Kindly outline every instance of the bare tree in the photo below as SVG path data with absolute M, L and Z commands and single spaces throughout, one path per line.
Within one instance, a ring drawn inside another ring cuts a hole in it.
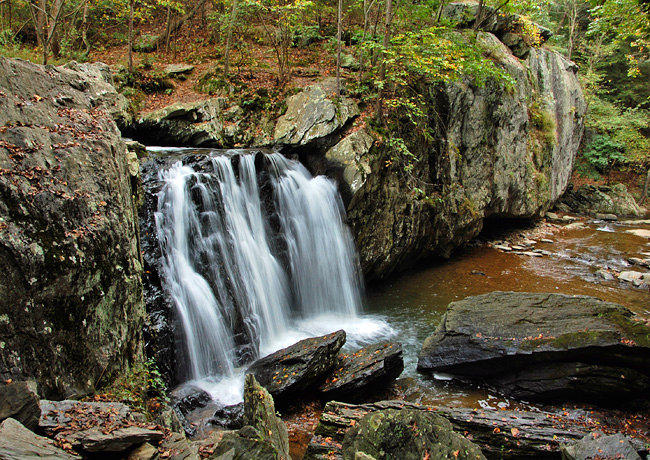
M 45 66 L 48 62 L 49 51 L 53 41 L 57 35 L 57 29 L 60 22 L 64 4 L 64 0 L 55 0 L 50 4 L 45 0 L 29 0 L 28 5 L 37 36 L 37 40 L 42 48 L 42 62 Z
M 133 56 L 134 34 L 134 27 L 133 29 L 134 18 L 135 0 L 129 0 L 129 20 L 128 43 L 128 69 L 129 73 L 132 73 L 134 69 L 133 66 Z
M 337 57 L 336 72 L 337 94 L 338 98 L 341 94 L 340 74 L 341 64 L 341 41 L 342 19 L 342 0 L 338 0 L 337 28 Z
M 232 46 L 232 42 L 233 30 L 236 19 L 238 2 L 236 0 L 232 0 L 233 3 L 232 6 L 230 18 L 228 24 L 224 56 L 224 77 L 227 81 L 229 79 L 230 67 L 230 51 Z

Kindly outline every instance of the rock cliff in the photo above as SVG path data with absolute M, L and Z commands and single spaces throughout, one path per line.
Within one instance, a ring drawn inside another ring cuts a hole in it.
M 0 379 L 34 379 L 40 384 L 40 394 L 52 398 L 84 394 L 126 368 L 141 352 L 141 334 L 144 315 L 136 206 L 140 194 L 137 157 L 128 154 L 114 120 L 124 118 L 125 102 L 112 87 L 108 67 L 102 64 L 88 65 L 71 64 L 65 67 L 39 66 L 23 61 L 0 58 L 0 271 L 4 274 L 0 278 Z
M 422 88 L 421 92 L 436 117 L 429 117 L 435 140 L 428 142 L 404 135 L 411 151 L 422 159 L 413 173 L 418 183 L 425 184 L 427 199 L 414 198 L 413 188 L 396 167 L 386 162 L 391 153 L 376 146 L 373 152 L 376 158 L 366 179 L 348 204 L 348 214 L 358 245 L 363 269 L 368 279 L 382 278 L 427 256 L 449 256 L 452 250 L 477 235 L 487 217 L 531 218 L 542 214 L 561 196 L 567 186 L 583 130 L 583 117 L 586 106 L 573 64 L 557 53 L 546 49 L 531 49 L 526 62 L 516 58 L 494 35 L 483 33 L 478 37 L 490 49 L 493 56 L 516 82 L 514 89 L 509 90 L 493 82 L 480 87 L 467 80 L 445 84 L 440 88 Z

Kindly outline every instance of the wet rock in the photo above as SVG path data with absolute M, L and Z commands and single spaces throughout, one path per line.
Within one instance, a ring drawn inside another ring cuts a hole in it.
M 554 242 L 553 240 L 546 238 L 542 238 L 539 240 L 543 243 L 549 244 L 553 244 Z
M 371 391 L 388 385 L 400 375 L 404 367 L 401 344 L 387 342 L 366 347 L 352 353 L 344 353 L 340 354 L 334 371 L 326 379 L 319 389 L 327 398 L 348 401 L 362 399 Z
M 387 409 L 366 414 L 346 434 L 343 441 L 343 458 L 352 460 L 357 459 L 360 452 L 373 458 L 397 458 L 405 460 L 420 460 L 429 456 L 433 458 L 454 458 L 470 460 L 485 459 L 480 449 L 474 444 L 454 431 L 450 422 L 437 414 L 411 409 Z
M 474 409 L 468 408 L 420 405 L 398 400 L 357 405 L 333 401 L 327 403 L 323 411 L 318 425 L 308 447 L 305 460 L 322 459 L 343 459 L 342 444 L 347 433 L 365 414 L 388 409 L 406 409 L 438 414 L 450 421 L 457 433 L 469 433 L 474 441 L 488 458 L 503 459 L 558 459 L 560 443 L 570 444 L 584 437 L 587 433 L 585 423 L 592 423 L 585 414 L 564 411 L 560 413 L 537 411 Z
M 193 385 L 185 384 L 173 390 L 170 394 L 171 403 L 173 407 L 179 410 L 181 414 L 186 415 L 196 409 L 204 407 L 212 400 L 211 396 L 204 390 Z
M 144 307 L 142 296 L 142 267 L 138 242 L 138 170 L 134 171 L 114 118 L 119 118 L 123 99 L 110 84 L 110 70 L 106 65 L 74 64 L 60 67 L 35 65 L 26 61 L 0 58 L 0 124 L 4 127 L 1 134 L 0 163 L 3 173 L 0 177 L 0 238 L 3 243 L 0 253 L 0 335 L 4 344 L 0 349 L 0 380 L 36 380 L 42 397 L 55 399 L 82 395 L 92 391 L 100 377 L 102 386 L 109 384 L 107 376 L 116 376 L 130 367 L 141 354 Z
M 494 292 L 451 303 L 436 332 L 426 339 L 419 356 L 418 367 L 419 371 L 433 371 L 449 373 L 462 378 L 485 383 L 506 395 L 527 400 L 569 401 L 584 400 L 609 405 L 642 397 L 650 388 L 650 328 L 640 321 L 626 308 L 591 297 L 507 292 Z
M 0 425 L 0 458 L 11 460 L 33 460 L 45 458 L 52 460 L 69 460 L 81 458 L 65 451 L 53 445 L 53 441 L 49 439 L 35 434 L 17 421 L 10 418 L 3 421 Z
M 495 249 L 500 250 L 505 252 L 509 252 L 513 250 L 513 248 L 507 245 L 503 244 L 497 244 L 492 247 Z
M 642 216 L 645 211 L 639 206 L 623 184 L 617 184 L 613 186 L 602 186 L 584 185 L 575 190 L 568 191 L 561 199 L 563 203 L 570 207 L 573 212 L 584 214 L 593 215 L 599 214 L 603 215 L 626 216 Z
M 600 458 L 605 459 L 641 460 L 641 458 L 635 449 L 629 441 L 623 434 L 619 433 L 611 435 L 605 435 L 601 432 L 594 432 L 589 434 L 579 441 L 575 443 L 561 446 L 562 460 L 581 460 L 596 459 Z
M 274 398 L 289 396 L 294 396 L 298 392 L 305 390 L 320 383 L 337 362 L 337 354 L 345 342 L 346 336 L 343 330 L 323 336 L 303 340 L 287 348 L 278 351 L 256 361 L 246 371 L 253 374 L 259 383 L 267 389 Z
M 127 426 L 107 432 L 106 428 L 98 427 L 80 431 L 65 436 L 57 435 L 57 439 L 63 439 L 71 444 L 75 449 L 90 453 L 109 452 L 123 452 L 144 443 L 157 443 L 164 437 L 161 431 L 134 426 Z
M 235 405 L 227 406 L 217 409 L 210 420 L 211 424 L 229 429 L 237 429 L 243 427 L 244 407 L 244 403 L 240 403 Z
M 31 381 L 24 381 L 5 384 L 0 383 L 0 421 L 4 420 L 8 418 L 12 418 L 19 422 L 27 428 L 33 430 L 38 427 L 38 423 L 41 412 L 36 382 Z
M 287 99 L 287 110 L 278 121 L 275 128 L 274 138 L 275 144 L 286 144 L 296 146 L 304 146 L 317 141 L 322 141 L 340 129 L 360 113 L 358 107 L 354 101 L 344 97 L 337 103 L 328 91 L 327 82 L 323 82 L 306 88 L 301 92 Z
M 219 460 L 248 460 L 252 459 L 261 460 L 290 460 L 290 457 L 280 455 L 258 430 L 250 426 L 246 426 L 237 432 L 230 432 L 225 434 L 215 449 L 212 458 Z

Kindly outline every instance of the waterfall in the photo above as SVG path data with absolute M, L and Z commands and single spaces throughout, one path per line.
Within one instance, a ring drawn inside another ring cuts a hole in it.
M 182 326 L 190 380 L 235 376 L 239 367 L 275 348 L 297 328 L 300 321 L 314 320 L 322 316 L 356 319 L 361 303 L 361 281 L 351 233 L 345 223 L 345 212 L 335 184 L 324 176 L 314 177 L 300 164 L 277 154 L 262 155 L 246 154 L 231 156 L 214 154 L 196 170 L 179 161 L 158 174 L 162 183 L 155 220 L 161 252 L 164 284 L 174 302 Z M 327 325 L 333 331 L 338 325 L 335 321 Z M 265 194 L 261 194 L 261 177 Z

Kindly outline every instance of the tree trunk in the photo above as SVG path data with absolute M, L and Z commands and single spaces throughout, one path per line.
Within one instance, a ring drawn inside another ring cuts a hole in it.
M 134 11 L 134 6 L 135 0 L 129 0 L 129 20 L 128 43 L 128 69 L 129 73 L 133 73 L 133 33 Z
M 167 38 L 165 44 L 165 53 L 169 53 L 169 41 L 170 35 L 171 15 L 171 6 L 167 6 L 166 25 L 166 32 Z
M 167 31 L 163 34 L 158 37 L 155 42 L 155 46 L 159 48 L 165 43 L 170 36 L 180 29 L 185 22 L 193 18 L 201 9 L 208 0 L 199 0 L 190 11 L 181 17 L 172 22 Z
M 386 5 L 385 26 L 383 42 L 383 49 L 386 50 L 390 43 L 391 28 L 393 16 L 392 5 L 392 0 L 386 0 Z M 382 119 L 382 102 L 383 92 L 385 88 L 385 83 L 383 87 L 378 93 L 376 108 L 377 121 Z M 385 60 L 382 59 L 380 68 L 379 77 L 381 81 L 385 80 L 386 72 L 386 67 Z
M 230 19 L 228 25 L 225 48 L 224 57 L 224 78 L 229 81 L 230 65 L 230 52 L 232 45 L 232 39 L 234 24 L 236 19 L 237 9 L 237 0 L 231 0 L 233 1 Z
M 85 55 L 89 55 L 90 50 L 90 46 L 87 38 L 88 22 L 87 17 L 88 19 L 88 4 L 87 0 L 84 4 L 82 18 L 82 43 L 85 49 Z
M 341 65 L 341 41 L 342 19 L 342 0 L 338 0 L 337 28 L 337 57 L 336 72 L 337 94 L 338 98 L 341 94 L 340 73 Z
M 645 182 L 641 198 L 639 204 L 644 204 L 648 195 L 649 190 L 650 186 L 650 166 L 648 166 Z

